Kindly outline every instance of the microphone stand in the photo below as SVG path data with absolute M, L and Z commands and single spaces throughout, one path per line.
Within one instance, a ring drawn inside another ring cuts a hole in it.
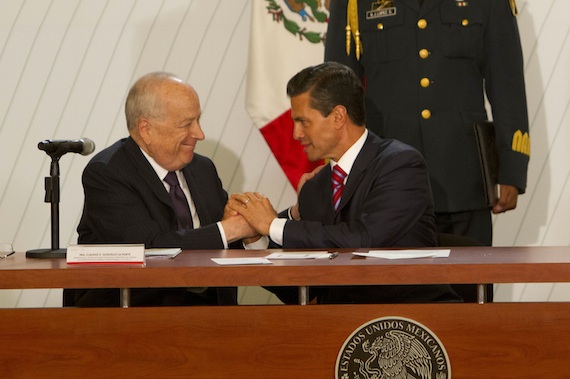
M 52 159 L 50 170 L 50 176 L 45 178 L 45 189 L 46 193 L 44 202 L 51 202 L 51 249 L 40 249 L 28 250 L 26 253 L 26 257 L 31 258 L 66 258 L 67 249 L 59 249 L 59 213 L 60 191 L 60 180 L 59 160 L 62 155 L 56 154 L 49 154 Z

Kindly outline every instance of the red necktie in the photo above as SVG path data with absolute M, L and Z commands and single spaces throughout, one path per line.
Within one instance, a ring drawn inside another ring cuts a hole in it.
M 344 187 L 344 180 L 347 175 L 342 169 L 339 165 L 334 165 L 332 172 L 332 182 L 333 204 L 336 212 L 340 203 L 341 198 Z
M 179 184 L 177 176 L 175 172 L 169 172 L 163 180 L 170 185 L 170 189 L 169 193 L 172 200 L 174 210 L 177 216 L 180 231 L 181 230 L 187 230 L 193 228 L 193 223 L 189 206 L 186 198 Z

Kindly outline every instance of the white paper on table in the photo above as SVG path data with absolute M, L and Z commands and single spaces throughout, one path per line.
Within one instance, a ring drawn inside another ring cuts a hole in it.
M 240 258 L 211 258 L 211 260 L 220 265 L 241 265 L 262 264 L 272 264 L 272 262 L 266 258 L 250 257 L 252 258 L 242 257 Z
M 150 249 L 145 249 L 145 257 L 150 258 L 156 257 L 160 257 L 174 259 L 177 255 L 181 253 L 182 250 L 179 248 L 152 248 Z
M 425 258 L 442 258 L 449 257 L 450 249 L 439 249 L 437 250 L 372 250 L 366 253 L 356 252 L 352 253 L 355 255 L 367 257 L 390 259 L 402 259 Z
M 297 252 L 293 253 L 287 252 L 279 252 L 281 253 L 276 252 L 266 256 L 265 258 L 269 259 L 273 259 L 277 260 L 282 259 L 325 259 L 331 258 L 332 254 L 326 251 L 322 251 L 316 252 L 312 251 L 310 252 Z

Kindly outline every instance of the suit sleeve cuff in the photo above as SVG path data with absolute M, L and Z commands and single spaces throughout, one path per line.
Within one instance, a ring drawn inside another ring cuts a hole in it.
M 224 247 L 224 249 L 228 249 L 228 245 L 229 246 L 226 238 L 224 229 L 221 223 L 222 222 L 217 222 L 216 224 L 218 227 L 220 234 L 221 239 Z

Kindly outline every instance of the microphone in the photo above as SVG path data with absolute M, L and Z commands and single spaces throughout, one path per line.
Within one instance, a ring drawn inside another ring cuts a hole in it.
M 95 143 L 91 140 L 87 138 L 81 138 L 83 139 L 71 140 L 45 140 L 38 143 L 38 148 L 44 151 L 51 156 L 61 156 L 69 152 L 78 153 L 85 156 L 91 154 L 95 149 Z

